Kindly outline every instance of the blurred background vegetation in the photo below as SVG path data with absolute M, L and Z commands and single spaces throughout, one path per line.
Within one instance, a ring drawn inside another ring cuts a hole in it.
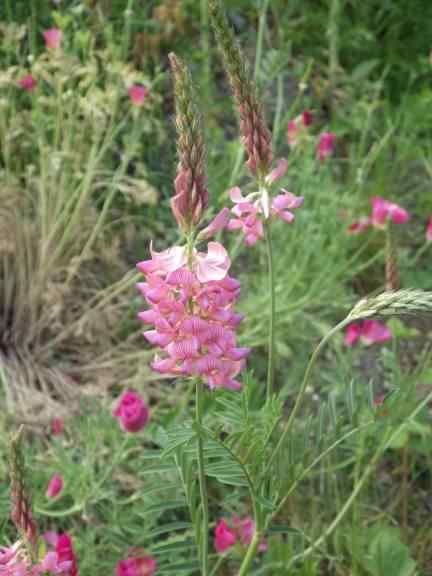
M 69 479 L 65 503 L 36 502 L 48 528 L 54 522 L 78 533 L 83 576 L 111 573 L 113 562 L 125 545 L 147 545 L 161 520 L 181 523 L 181 514 L 147 506 L 158 499 L 157 482 L 149 486 L 139 438 L 124 447 L 121 433 L 114 433 L 109 415 L 98 415 L 96 406 L 108 407 L 123 387 L 140 389 L 154 408 L 152 433 L 156 439 L 158 424 L 171 422 L 187 399 L 185 387 L 157 380 L 147 367 L 152 354 L 141 337 L 136 313 L 143 304 L 136 294 L 134 263 L 147 257 L 150 238 L 159 250 L 173 244 L 179 236 L 169 209 L 176 163 L 172 89 L 166 55 L 173 50 L 188 62 L 198 87 L 207 132 L 209 187 L 214 213 L 228 202 L 227 188 L 243 181 L 244 173 L 235 112 L 209 25 L 206 0 L 2 0 L 0 8 L 0 392 L 5 408 L 0 426 L 6 431 L 12 420 L 26 422 L 35 433 L 37 449 L 29 453 L 36 491 L 43 493 L 49 470 L 62 469 Z M 432 289 L 425 226 L 432 213 L 432 3 L 428 0 L 225 0 L 226 11 L 251 66 L 274 137 L 275 157 L 289 157 L 287 188 L 306 199 L 292 226 L 275 225 L 278 306 L 277 327 L 278 349 L 277 383 L 288 402 L 293 397 L 313 345 L 361 296 L 384 288 L 384 249 L 379 233 L 347 236 L 348 224 L 369 212 L 369 199 L 377 195 L 400 204 L 412 214 L 409 224 L 396 230 L 402 286 Z M 374 481 L 362 494 L 350 517 L 306 565 L 288 574 L 357 574 L 387 575 L 432 574 L 432 533 L 430 527 L 432 464 L 430 415 L 426 415 L 387 456 Z M 396 389 L 409 390 L 415 400 L 431 382 L 430 345 L 431 324 L 424 320 L 392 323 L 392 345 L 347 351 L 338 336 L 323 358 L 309 396 L 309 411 L 316 415 L 319 405 L 329 402 L 328 425 L 346 417 L 347 384 L 362 413 L 370 397 Z M 285 516 L 293 531 L 273 542 L 260 574 L 287 574 L 280 566 L 298 547 L 298 539 L 313 539 L 335 514 L 375 439 L 365 436 L 325 463 L 288 506 Z M 233 275 L 242 279 L 241 309 L 246 315 L 240 340 L 255 349 L 248 365 L 253 375 L 252 407 L 260 405 L 267 337 L 265 262 L 264 245 L 246 250 L 237 236 L 223 234 L 233 258 Z M 313 122 L 303 144 L 290 150 L 287 141 L 287 123 L 305 110 L 312 110 Z M 67 439 L 49 444 L 44 434 L 52 415 L 74 416 Z M 338 139 L 335 156 L 322 164 L 316 160 L 316 141 L 323 131 L 333 131 Z M 62 50 L 57 56 L 46 51 L 43 32 L 54 26 L 63 30 Z M 143 84 L 150 92 L 142 107 L 134 107 L 127 94 L 131 83 Z M 177 554 L 188 554 L 167 532 L 166 568 Z M 6 485 L 1 490 L 0 533 L 8 534 Z M 28 94 L 18 83 L 29 71 L 37 79 L 37 89 Z M 106 468 L 113 452 L 126 469 L 120 475 Z M 399 555 L 394 567 L 380 558 L 396 548 Z M 175 573 L 194 574 L 188 567 Z M 148 488 L 149 495 L 133 495 Z

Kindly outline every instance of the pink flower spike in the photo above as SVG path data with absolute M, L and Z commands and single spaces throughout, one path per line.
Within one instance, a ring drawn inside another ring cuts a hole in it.
M 230 211 L 228 207 L 224 207 L 216 216 L 210 223 L 210 224 L 199 233 L 199 239 L 208 239 L 214 236 L 218 232 L 225 228 L 229 221 L 230 215 Z
M 128 92 L 132 105 L 139 107 L 144 105 L 145 100 L 149 94 L 149 90 L 145 87 L 137 84 L 134 84 L 128 87 Z
M 77 559 L 74 550 L 71 537 L 67 533 L 63 533 L 58 535 L 57 541 L 55 547 L 55 552 L 57 553 L 58 561 L 61 563 L 69 563 L 69 567 L 66 573 L 67 576 L 79 576 L 77 564 Z
M 156 561 L 150 556 L 140 556 L 135 557 L 130 557 L 125 559 L 118 562 L 116 568 L 116 576 L 153 576 L 156 571 Z
M 366 345 L 370 345 L 374 343 L 381 343 L 392 339 L 392 335 L 388 327 L 384 324 L 372 319 L 368 319 L 363 321 L 361 332 L 361 339 Z
M 45 41 L 46 49 L 57 50 L 60 48 L 62 39 L 62 31 L 57 28 L 51 28 L 43 33 Z
M 336 139 L 336 135 L 331 132 L 325 132 L 321 134 L 317 148 L 317 156 L 320 161 L 322 161 L 333 154 L 335 149 Z
M 430 217 L 428 221 L 427 227 L 426 230 L 426 241 L 428 242 L 432 242 L 432 217 Z
M 236 541 L 236 536 L 234 532 L 230 530 L 224 519 L 221 519 L 216 527 L 215 531 L 215 535 L 214 544 L 215 548 L 218 553 L 223 553 L 234 545 Z
M 348 346 L 353 346 L 360 337 L 361 333 L 361 324 L 357 323 L 351 323 L 347 328 L 345 332 L 344 343 Z
M 371 197 L 372 209 L 372 214 L 371 219 L 372 225 L 378 228 L 384 228 L 387 221 L 390 220 L 396 224 L 402 224 L 408 221 L 410 216 L 409 216 L 408 212 L 398 205 L 394 203 L 389 202 L 381 197 Z
M 143 400 L 139 394 L 132 390 L 127 390 L 122 395 L 112 413 L 114 417 L 119 419 L 122 429 L 128 432 L 135 433 L 143 429 L 147 423 L 149 418 L 149 411 Z
M 358 234 L 362 232 L 372 224 L 372 222 L 370 218 L 366 217 L 363 217 L 358 220 L 353 222 L 348 228 L 347 233 L 353 235 Z
M 63 434 L 64 430 L 64 419 L 60 417 L 53 418 L 51 422 L 51 433 L 53 436 L 57 436 Z
M 288 167 L 288 163 L 286 159 L 280 159 L 277 164 L 276 168 L 271 171 L 266 177 L 266 181 L 268 184 L 272 184 L 276 181 L 283 177 L 286 172 Z
M 47 489 L 46 493 L 46 497 L 50 499 L 54 498 L 59 495 L 62 491 L 64 487 L 64 482 L 63 478 L 59 473 L 55 473 L 50 480 Z
M 33 76 L 31 75 L 33 74 L 28 74 L 21 78 L 18 82 L 18 83 L 22 89 L 28 92 L 32 92 L 35 88 L 37 84 L 37 82 Z
M 201 282 L 216 281 L 225 278 L 231 263 L 227 252 L 221 244 L 216 242 L 209 242 L 208 247 L 208 253 L 204 254 L 199 252 L 195 254 L 195 263 L 197 279 Z

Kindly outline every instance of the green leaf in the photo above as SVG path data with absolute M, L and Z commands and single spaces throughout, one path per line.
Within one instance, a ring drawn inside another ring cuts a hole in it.
M 406 545 L 401 542 L 399 532 L 396 528 L 384 527 L 378 533 L 372 541 L 369 547 L 369 557 L 364 560 L 365 568 L 374 576 L 412 576 L 416 568 L 416 564 L 410 556 L 409 550 Z

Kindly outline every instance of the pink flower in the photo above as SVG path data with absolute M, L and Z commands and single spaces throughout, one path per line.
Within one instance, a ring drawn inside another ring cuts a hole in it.
M 149 90 L 145 87 L 137 84 L 132 84 L 134 85 L 129 86 L 128 91 L 129 96 L 131 101 L 133 105 L 138 107 L 143 106 L 145 100 L 149 94 Z
M 52 435 L 56 436 L 61 435 L 64 431 L 64 419 L 60 417 L 53 418 L 51 422 L 51 431 Z
M 289 146 L 293 148 L 298 144 L 299 138 L 307 127 L 311 124 L 313 119 L 311 111 L 304 111 L 301 115 L 297 117 L 293 120 L 289 121 L 287 129 L 287 138 Z
M 246 245 L 251 246 L 263 237 L 264 233 L 261 215 L 262 213 L 266 218 L 270 215 L 279 217 L 286 222 L 291 223 L 294 219 L 294 215 L 289 211 L 302 205 L 304 200 L 303 197 L 297 197 L 286 190 L 282 189 L 283 194 L 278 195 L 270 202 L 267 191 L 264 195 L 264 191 L 251 193 L 244 197 L 239 187 L 235 187 L 230 190 L 230 197 L 235 205 L 232 209 L 232 213 L 237 217 L 230 220 L 228 224 L 228 230 L 242 230 L 245 237 L 245 241 Z M 266 182 L 270 185 L 284 174 L 287 166 L 285 160 L 280 160 L 276 168 L 266 177 Z
M 237 389 L 241 386 L 236 377 L 244 366 L 249 349 L 237 347 L 235 331 L 243 317 L 233 311 L 234 304 L 238 298 L 240 290 L 239 282 L 228 276 L 230 261 L 227 253 L 223 246 L 214 242 L 209 242 L 206 253 L 194 251 L 191 255 L 190 268 L 185 265 L 183 257 L 173 257 L 173 248 L 168 255 L 152 252 L 152 259 L 140 263 L 136 266 L 144 273 L 146 281 L 137 285 L 150 308 L 140 313 L 139 318 L 147 324 L 153 325 L 153 329 L 144 332 L 145 338 L 153 345 L 161 349 L 164 356 L 156 356 L 152 364 L 153 371 L 172 376 L 201 376 L 211 389 L 221 386 L 232 389 Z M 180 265 L 174 270 L 173 261 Z
M 378 228 L 383 228 L 388 220 L 390 220 L 396 224 L 402 224 L 408 221 L 410 216 L 407 211 L 402 208 L 398 205 L 387 201 L 381 197 L 374 197 L 371 199 L 372 207 L 372 214 L 371 219 L 372 225 Z
M 317 156 L 320 161 L 322 161 L 333 154 L 335 149 L 336 139 L 336 135 L 331 132 L 325 132 L 321 134 L 317 148 Z
M 64 482 L 63 478 L 59 473 L 55 473 L 50 480 L 47 489 L 46 493 L 46 497 L 52 499 L 59 495 L 62 491 L 64 487 Z
M 37 83 L 36 79 L 31 75 L 33 74 L 27 74 L 18 81 L 19 84 L 24 90 L 28 92 L 32 92 L 35 88 L 37 84 Z
M 240 540 L 241 545 L 246 548 L 251 542 L 255 532 L 255 523 L 251 516 L 248 516 L 242 519 L 233 514 L 232 522 L 235 530 Z M 267 550 L 267 542 L 263 538 L 258 546 L 258 550 L 262 552 Z
M 428 221 L 427 227 L 426 230 L 426 240 L 427 242 L 431 242 L 432 240 L 432 217 L 430 217 Z
M 361 340 L 364 344 L 369 345 L 376 343 L 381 343 L 390 340 L 392 337 L 390 330 L 386 325 L 370 318 L 359 323 L 350 324 L 346 329 L 344 342 L 348 346 L 353 346 L 357 340 Z
M 77 564 L 77 559 L 74 551 L 71 537 L 67 533 L 63 533 L 58 535 L 57 540 L 55 546 L 55 550 L 58 557 L 58 561 L 64 563 L 68 562 L 69 566 L 68 570 L 65 574 L 68 576 L 79 576 Z
M 51 28 L 43 33 L 45 41 L 46 49 L 58 50 L 60 48 L 62 39 L 62 31 L 57 28 Z
M 122 395 L 113 411 L 113 416 L 119 419 L 121 427 L 126 431 L 135 433 L 143 429 L 149 418 L 149 413 L 148 409 L 140 395 L 132 390 L 127 390 Z
M 215 531 L 215 535 L 214 544 L 215 548 L 218 553 L 223 553 L 234 545 L 236 541 L 237 537 L 234 531 L 230 530 L 227 524 L 224 519 L 221 519 L 217 525 Z
M 153 576 L 156 571 L 156 561 L 150 556 L 138 556 L 134 557 L 130 557 L 124 560 L 118 561 L 116 568 L 116 576 Z

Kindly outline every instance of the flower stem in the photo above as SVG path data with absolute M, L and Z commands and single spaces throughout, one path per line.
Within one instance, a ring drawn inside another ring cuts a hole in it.
M 238 576 L 245 576 L 248 572 L 251 564 L 253 560 L 256 555 L 260 541 L 262 536 L 260 532 L 256 530 L 248 548 L 247 552 L 240 567 L 239 571 Z
M 200 552 L 202 567 L 202 576 L 208 576 L 209 572 L 208 559 L 208 524 L 209 520 L 208 507 L 208 499 L 206 482 L 204 468 L 204 460 L 203 441 L 201 433 L 202 415 L 202 381 L 197 378 L 196 389 L 196 423 L 198 434 L 198 440 L 197 449 L 200 494 L 202 510 L 202 526 L 200 546 Z
M 268 281 L 270 296 L 269 328 L 268 359 L 267 382 L 267 400 L 271 397 L 273 393 L 274 369 L 275 345 L 275 315 L 276 305 L 275 284 L 274 269 L 270 218 L 265 223 L 265 234 L 267 250 L 268 274 Z

